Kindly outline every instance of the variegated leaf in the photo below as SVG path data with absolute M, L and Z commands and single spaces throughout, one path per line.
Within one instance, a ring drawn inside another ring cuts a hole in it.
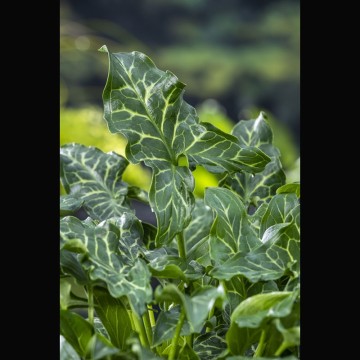
M 192 194 L 194 183 L 192 175 L 187 168 L 179 167 L 178 160 L 183 155 L 187 155 L 191 165 L 199 164 L 214 172 L 235 171 L 247 170 L 255 173 L 261 171 L 270 160 L 262 151 L 255 148 L 242 148 L 236 144 L 236 138 L 222 132 L 209 124 L 200 124 L 195 109 L 183 100 L 184 85 L 169 71 L 160 71 L 147 56 L 139 52 L 123 53 L 110 53 L 104 45 L 100 50 L 109 54 L 109 70 L 107 82 L 103 93 L 104 107 L 104 116 L 112 133 L 120 132 L 129 140 L 126 149 L 127 158 L 134 163 L 142 161 L 153 169 L 153 179 L 150 194 L 150 203 L 156 214 L 158 225 L 156 242 L 158 246 L 170 243 L 176 234 L 180 233 L 189 223 L 194 200 Z M 165 186 L 167 191 L 161 191 Z
M 299 205 L 299 201 L 297 197 L 293 192 L 288 194 L 279 194 L 274 196 L 271 200 L 261 220 L 260 231 L 260 236 L 262 236 L 269 227 L 275 224 L 279 224 L 287 222 L 291 216 L 289 213 L 293 211 Z
M 213 268 L 210 272 L 210 275 L 218 279 L 230 280 L 234 275 L 244 275 L 252 282 L 274 280 L 278 279 L 286 273 L 290 273 L 296 278 L 299 274 L 300 239 L 299 234 L 299 205 L 289 213 L 288 218 L 289 222 L 285 223 L 276 224 L 267 229 L 262 238 L 262 245 L 245 255 L 241 253 L 236 254 L 222 264 Z
M 225 298 L 224 288 L 220 284 L 217 288 L 209 286 L 202 287 L 190 296 L 181 292 L 174 284 L 169 284 L 162 288 L 158 287 L 155 292 L 155 298 L 157 302 L 161 302 L 165 301 L 170 303 L 179 304 L 184 308 L 186 317 L 189 323 L 190 327 L 192 333 L 200 333 L 201 330 L 209 313 L 217 301 L 222 302 Z
M 161 344 L 165 341 L 172 339 L 175 333 L 175 331 L 180 315 L 180 305 L 175 305 L 170 310 L 166 311 L 161 311 L 156 321 L 156 324 L 154 330 L 153 342 L 152 346 L 157 346 Z M 191 334 L 190 326 L 187 320 L 185 320 L 181 330 L 180 335 L 185 336 Z
M 134 309 L 139 314 L 144 313 L 146 309 L 145 304 L 151 301 L 152 293 L 150 282 L 150 273 L 146 265 L 143 260 L 138 258 L 131 261 L 131 249 L 124 250 L 121 246 L 121 240 L 116 233 L 110 230 L 107 223 L 101 223 L 96 226 L 89 226 L 82 222 L 76 218 L 70 216 L 62 219 L 60 223 L 61 237 L 61 248 L 70 251 L 82 254 L 80 258 L 82 266 L 88 273 L 92 280 L 100 280 L 106 284 L 111 295 L 116 298 L 126 295 Z M 122 223 L 126 224 L 126 221 L 118 220 L 113 221 L 121 226 Z
M 238 140 L 238 143 L 242 146 L 254 146 L 259 148 L 271 158 L 271 162 L 266 165 L 264 170 L 254 175 L 248 172 L 244 172 L 226 175 L 222 180 L 220 184 L 237 192 L 246 206 L 252 204 L 257 207 L 264 202 L 269 202 L 272 196 L 276 194 L 276 190 L 285 183 L 286 178 L 279 158 L 280 154 L 277 148 L 272 145 L 273 134 L 270 127 L 266 121 L 264 112 L 261 112 L 257 119 L 249 120 L 243 120 L 234 126 L 232 133 Z
M 241 252 L 243 255 L 262 244 L 257 237 L 249 222 L 247 212 L 239 196 L 231 190 L 223 188 L 207 188 L 205 194 L 205 203 L 216 211 L 217 217 L 211 230 L 210 243 L 210 256 L 218 265 L 226 261 L 232 256 Z
M 66 216 L 72 214 L 81 208 L 82 204 L 83 204 L 83 200 L 77 198 L 77 197 L 70 195 L 62 195 L 64 196 L 60 196 L 60 216 Z
M 219 326 L 212 331 L 201 335 L 196 338 L 194 342 L 194 350 L 197 354 L 201 360 L 214 360 L 219 358 L 225 354 L 227 350 L 227 345 L 225 339 L 225 335 L 229 327 Z
M 106 154 L 94 147 L 88 147 L 77 144 L 68 144 L 60 147 L 61 179 L 65 189 L 69 194 L 83 202 L 83 207 L 92 219 L 105 220 L 113 216 L 120 216 L 125 212 L 131 212 L 127 196 L 128 191 L 127 184 L 121 181 L 121 177 L 129 161 L 114 152 Z

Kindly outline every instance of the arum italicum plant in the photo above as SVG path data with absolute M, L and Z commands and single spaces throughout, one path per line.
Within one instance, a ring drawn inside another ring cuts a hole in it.
M 272 145 L 272 132 L 262 112 L 256 119 L 237 122 L 230 135 L 199 119 L 194 108 L 183 100 L 184 86 L 172 72 L 159 70 L 147 56 L 139 52 L 110 53 L 104 45 L 100 50 L 109 56 L 109 72 L 103 95 L 105 120 L 111 133 L 120 133 L 127 138 L 126 158 L 115 153 L 104 153 L 96 148 L 72 143 L 61 147 L 61 180 L 67 195 L 60 197 L 61 218 L 60 223 L 61 359 L 216 359 L 243 360 L 252 358 L 293 360 L 299 358 L 299 206 L 300 184 L 286 184 L 278 149 Z M 122 181 L 122 174 L 129 163 L 144 163 L 152 169 L 152 181 L 149 193 Z M 219 176 L 219 186 L 206 188 L 204 198 L 195 198 L 193 171 L 198 165 Z M 156 227 L 139 220 L 131 206 L 132 198 L 150 204 L 158 222 Z M 82 207 L 88 217 L 83 221 L 73 215 Z M 80 315 L 79 308 L 87 309 L 87 319 Z

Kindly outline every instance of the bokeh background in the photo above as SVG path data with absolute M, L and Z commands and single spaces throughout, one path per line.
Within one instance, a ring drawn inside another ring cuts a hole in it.
M 161 70 L 170 70 L 187 85 L 184 97 L 187 102 L 196 107 L 201 121 L 211 122 L 225 131 L 230 132 L 233 125 L 241 119 L 256 118 L 260 109 L 266 112 L 274 133 L 274 141 L 282 153 L 282 162 L 287 175 L 287 182 L 299 181 L 300 69 L 300 0 L 92 0 L 60 0 L 60 143 L 75 142 L 96 146 L 105 152 L 114 150 L 123 155 L 126 142 L 121 136 L 110 134 L 102 117 L 102 91 L 106 81 L 108 64 L 107 56 L 97 51 L 105 43 L 112 52 L 127 52 L 135 50 L 147 53 Z M 139 165 L 130 165 L 124 175 L 124 180 L 148 191 L 150 183 L 150 171 Z M 217 178 L 199 167 L 194 173 L 196 182 L 196 196 L 202 196 L 205 186 L 217 185 Z

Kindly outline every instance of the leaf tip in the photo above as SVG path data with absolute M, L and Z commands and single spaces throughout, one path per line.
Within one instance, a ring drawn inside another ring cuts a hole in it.
M 99 52 L 103 52 L 108 53 L 108 49 L 106 45 L 101 46 L 98 50 Z

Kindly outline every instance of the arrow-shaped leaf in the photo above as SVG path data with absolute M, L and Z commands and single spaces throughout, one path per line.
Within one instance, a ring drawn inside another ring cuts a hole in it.
M 213 260 L 217 263 L 223 263 L 232 256 L 240 252 L 244 255 L 261 244 L 250 224 L 246 209 L 239 196 L 231 190 L 223 188 L 207 188 L 205 194 L 205 203 L 209 206 L 214 209 L 217 214 L 216 220 L 211 230 L 210 245 L 210 254 Z
M 224 288 L 220 284 L 217 288 L 209 286 L 205 286 L 197 291 L 191 296 L 184 294 L 173 284 L 169 284 L 162 288 L 157 288 L 155 292 L 155 297 L 157 302 L 161 302 L 164 301 L 181 305 L 185 309 L 186 319 L 188 320 L 190 327 L 192 333 L 200 333 L 209 312 L 213 307 L 218 299 L 222 301 L 225 296 Z
M 120 216 L 125 212 L 131 212 L 127 196 L 128 191 L 127 184 L 121 181 L 121 177 L 129 161 L 114 152 L 106 154 L 97 148 L 84 146 L 77 144 L 68 144 L 60 147 L 61 177 L 65 190 L 80 201 L 83 201 L 83 207 L 92 219 L 105 220 L 113 216 Z
M 130 262 L 129 255 L 129 251 L 123 252 L 121 248 L 118 235 L 114 232 L 109 230 L 109 225 L 105 222 L 95 226 L 90 226 L 74 217 L 69 216 L 62 219 L 60 223 L 62 249 L 75 252 L 79 252 L 83 255 L 80 259 L 82 266 L 88 273 L 92 280 L 100 280 L 106 283 L 111 295 L 116 298 L 126 295 L 129 299 L 132 306 L 139 315 L 146 311 L 145 304 L 151 301 L 152 293 L 150 282 L 150 273 L 146 265 L 142 259 L 137 259 Z M 120 225 L 125 223 L 121 218 L 114 222 Z M 128 216 L 125 213 L 123 217 Z
M 247 120 L 243 120 L 234 126 L 232 133 L 238 140 L 238 143 L 242 146 L 253 146 L 259 148 L 271 158 L 271 162 L 266 165 L 264 170 L 254 175 L 248 172 L 245 172 L 227 175 L 221 182 L 222 186 L 228 187 L 238 193 L 247 207 L 251 203 L 257 207 L 264 202 L 268 202 L 272 196 L 276 194 L 276 190 L 285 183 L 285 175 L 279 158 L 280 154 L 277 148 L 272 145 L 273 134 L 270 127 L 266 121 L 264 113 L 261 111 L 257 119 Z
M 223 326 L 219 326 L 213 331 L 203 334 L 197 337 L 194 342 L 194 350 L 200 358 L 202 360 L 214 360 L 219 358 L 225 354 L 227 346 L 225 339 L 225 335 L 229 328 Z
M 183 155 L 187 155 L 191 165 L 199 164 L 214 172 L 249 170 L 255 172 L 261 171 L 269 160 L 263 152 L 255 148 L 242 148 L 236 144 L 236 138 L 222 132 L 209 124 L 200 124 L 195 109 L 183 100 L 183 92 L 185 85 L 179 81 L 175 75 L 168 71 L 159 70 L 147 56 L 139 52 L 123 53 L 110 53 L 104 45 L 100 50 L 109 53 L 109 70 L 107 82 L 103 93 L 104 109 L 104 116 L 112 133 L 120 132 L 129 140 L 126 149 L 127 158 L 134 163 L 142 161 L 153 169 L 153 178 L 150 193 L 150 202 L 158 220 L 158 229 L 156 241 L 158 246 L 168 243 L 189 224 L 194 199 L 192 193 L 194 186 L 193 177 L 187 168 L 178 166 L 178 160 Z

